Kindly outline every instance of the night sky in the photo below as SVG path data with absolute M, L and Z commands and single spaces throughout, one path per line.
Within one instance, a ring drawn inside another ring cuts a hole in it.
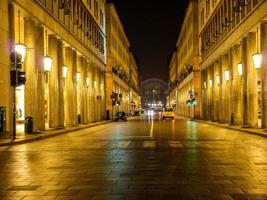
M 149 0 L 114 0 L 113 2 L 116 7 L 125 29 L 127 35 L 130 41 L 134 53 L 138 60 L 141 74 L 143 80 L 150 78 L 159 78 L 167 82 L 168 80 L 168 69 L 170 58 L 175 47 L 179 32 L 187 6 L 189 0 L 167 0 L 163 1 Z

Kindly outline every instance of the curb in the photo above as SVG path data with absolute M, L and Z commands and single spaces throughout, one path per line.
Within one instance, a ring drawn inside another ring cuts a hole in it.
M 67 129 L 58 130 L 53 133 L 44 133 L 31 138 L 27 138 L 19 140 L 12 141 L 4 143 L 0 143 L 0 147 L 7 146 L 17 145 L 24 144 L 40 140 L 57 136 L 65 134 L 72 132 L 78 131 L 80 130 L 89 128 L 94 127 L 101 125 L 102 125 L 113 122 L 114 121 L 110 120 L 108 121 L 98 122 L 98 123 L 86 125 L 81 127 L 74 127 Z
M 244 128 L 234 127 L 233 125 L 223 124 L 218 124 L 207 121 L 196 119 L 189 119 L 192 121 L 198 122 L 203 124 L 207 124 L 213 126 L 229 129 L 243 132 L 259 136 L 266 138 L 267 138 L 267 133 L 265 133 L 263 129 L 259 129 L 259 130 L 263 130 L 263 132 L 258 132 L 251 130 L 248 129 L 250 128 Z

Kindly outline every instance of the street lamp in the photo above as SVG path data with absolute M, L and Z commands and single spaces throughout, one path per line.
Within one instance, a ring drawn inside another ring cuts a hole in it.
M 239 75 L 242 76 L 243 72 L 243 67 L 241 63 L 240 62 L 237 66 Z
M 15 43 L 15 51 L 19 54 L 21 55 L 21 63 L 23 63 L 25 59 L 26 53 L 26 46 L 25 45 L 21 43 L 17 43 L 16 45 Z
M 225 77 L 226 81 L 228 81 L 230 76 L 229 71 L 230 70 L 226 70 L 225 73 Z
M 262 59 L 262 58 L 261 54 L 257 52 L 257 53 L 253 55 L 253 58 L 254 66 L 257 70 L 258 69 L 261 67 Z
M 81 76 L 79 72 L 77 72 L 76 75 L 76 81 L 79 82 L 80 80 L 80 76 Z
M 211 88 L 213 84 L 213 82 L 210 78 L 209 83 Z
M 52 65 L 52 58 L 48 56 L 45 56 L 44 59 L 44 72 L 47 73 L 51 71 Z
M 220 76 L 218 75 L 216 75 L 216 82 L 219 87 L 220 81 Z
M 63 67 L 63 78 L 67 78 L 68 70 L 68 68 L 65 64 Z
M 89 77 L 86 77 L 86 84 L 88 88 L 89 86 Z

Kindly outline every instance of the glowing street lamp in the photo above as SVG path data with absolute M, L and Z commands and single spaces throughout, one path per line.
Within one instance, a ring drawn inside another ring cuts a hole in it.
M 219 87 L 220 81 L 220 76 L 218 75 L 216 75 L 216 82 Z
M 80 78 L 81 76 L 79 72 L 77 73 L 76 74 L 76 81 L 79 82 L 80 80 Z
M 89 77 L 86 77 L 86 86 L 89 87 Z
M 242 65 L 240 62 L 237 66 L 239 75 L 242 76 L 243 72 Z
M 20 54 L 22 59 L 21 60 L 22 64 L 24 62 L 26 54 L 26 46 L 25 45 L 21 43 L 17 43 L 16 45 L 15 43 L 15 51 L 19 54 Z
M 204 83 L 204 87 L 206 90 L 207 85 L 205 81 Z
M 52 58 L 48 56 L 45 56 L 44 59 L 44 72 L 46 72 L 46 73 L 51 71 L 52 65 Z
M 64 65 L 63 68 L 63 78 L 67 78 L 68 71 L 68 67 Z
M 212 87 L 213 83 L 213 81 L 211 80 L 209 80 L 210 87 Z
M 229 70 L 226 70 L 225 73 L 225 77 L 226 81 L 228 81 L 230 77 Z
M 262 61 L 262 55 L 259 53 L 257 53 L 253 55 L 253 59 L 254 65 L 255 68 L 258 69 L 261 67 Z

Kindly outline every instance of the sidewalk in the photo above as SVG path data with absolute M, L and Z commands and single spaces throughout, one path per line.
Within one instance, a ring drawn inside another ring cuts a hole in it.
M 45 131 L 39 133 L 27 134 L 19 134 L 16 138 L 15 140 L 11 139 L 5 139 L 7 138 L 0 139 L 0 146 L 6 146 L 22 144 L 31 142 L 43 139 L 60 135 L 68 133 L 74 131 L 76 131 L 97 126 L 105 124 L 112 122 L 111 120 L 105 120 L 107 121 L 95 122 L 97 123 L 92 123 L 85 125 L 79 125 L 79 126 L 62 129 L 56 129 Z
M 240 131 L 256 135 L 260 136 L 265 137 L 267 138 L 267 133 L 265 129 L 256 128 L 242 127 L 242 126 L 226 124 L 217 122 L 208 121 L 197 119 L 189 119 L 189 120 L 197 122 L 211 125 L 224 128 Z

